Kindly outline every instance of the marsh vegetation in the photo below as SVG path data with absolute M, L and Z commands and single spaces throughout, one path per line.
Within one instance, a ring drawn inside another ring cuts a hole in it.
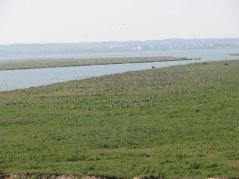
M 239 176 L 239 122 L 238 118 L 239 114 L 238 108 L 239 104 L 239 61 L 228 61 L 226 66 L 223 62 L 196 64 L 158 69 L 154 69 L 137 72 L 131 72 L 62 83 L 40 87 L 0 93 L 0 172 L 14 173 L 21 172 L 55 173 L 89 175 L 102 175 L 123 177 L 142 176 L 152 175 L 173 177 L 178 176 L 200 177 L 215 176 Z
M 171 61 L 177 61 L 192 60 L 187 58 L 183 57 L 159 56 L 156 56 L 152 57 L 121 57 L 115 58 L 117 57 L 107 58 L 79 58 L 59 59 L 50 59 L 46 60 L 46 59 L 39 60 L 35 60 L 15 61 L 10 61 L 2 62 L 0 66 L 0 70 L 9 70 L 22 69 L 43 68 L 61 67 L 80 66 L 101 65 L 115 64 L 134 63 L 156 62 Z

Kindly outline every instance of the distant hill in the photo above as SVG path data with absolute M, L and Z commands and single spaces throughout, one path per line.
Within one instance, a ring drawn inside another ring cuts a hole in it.
M 0 45 L 0 59 L 34 57 L 59 57 L 80 56 L 84 56 L 88 54 L 94 55 L 95 54 L 113 53 L 136 52 L 153 52 L 169 50 L 174 50 L 197 49 L 212 49 L 235 48 L 239 48 L 239 38 L 227 38 L 223 39 L 174 39 L 158 40 L 136 41 L 127 41 L 121 42 L 117 41 L 103 42 L 79 43 L 58 43 L 36 44 L 22 44 L 4 45 Z

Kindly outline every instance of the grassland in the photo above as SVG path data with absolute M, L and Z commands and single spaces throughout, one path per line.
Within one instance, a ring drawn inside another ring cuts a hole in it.
M 154 62 L 171 61 L 191 60 L 184 57 L 175 57 L 165 56 L 162 56 L 158 57 L 129 57 L 109 58 L 95 58 L 75 59 L 59 59 L 43 60 L 45 59 L 39 60 L 34 60 L 18 61 L 6 62 L 0 63 L 0 70 L 10 70 L 21 69 L 42 68 L 62 67 L 79 66 L 100 65 L 113 64 L 134 63 Z
M 201 178 L 211 176 L 239 176 L 239 61 L 231 61 L 227 62 L 214 62 L 157 69 L 106 76 L 22 90 L 0 93 L 0 172 L 13 173 L 29 172 L 92 175 L 102 175 L 123 177 L 142 176 L 148 175 L 174 177 L 196 177 Z

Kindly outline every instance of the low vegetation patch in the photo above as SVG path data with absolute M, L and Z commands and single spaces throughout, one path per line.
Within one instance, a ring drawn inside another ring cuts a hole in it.
M 57 59 L 43 60 L 45 59 L 39 60 L 34 60 L 18 61 L 2 62 L 0 66 L 0 70 L 11 70 L 22 69 L 43 68 L 64 67 L 76 66 L 80 66 L 101 65 L 115 64 L 134 63 L 140 63 L 153 62 L 174 61 L 193 60 L 184 57 L 180 57 L 162 56 L 157 56 L 153 57 L 124 57 L 104 58 L 87 58 L 73 59 L 75 58 L 69 59 Z
M 239 147 L 238 143 L 239 135 L 239 61 L 228 61 L 226 65 L 222 62 L 181 66 L 112 75 L 33 88 L 0 93 L 0 173 L 45 173 L 76 174 L 83 176 L 106 176 L 129 177 L 137 176 L 188 177 L 239 176 Z

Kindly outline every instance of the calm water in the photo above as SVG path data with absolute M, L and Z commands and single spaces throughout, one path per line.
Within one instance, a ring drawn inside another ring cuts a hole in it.
M 73 67 L 46 68 L 36 69 L 30 69 L 16 70 L 0 71 L 0 91 L 5 91 L 26 88 L 44 85 L 60 82 L 63 82 L 71 80 L 75 80 L 93 77 L 94 76 L 99 76 L 125 72 L 142 70 L 147 69 L 151 69 L 153 65 L 157 68 L 161 68 L 170 66 L 187 64 L 192 63 L 198 62 L 209 61 L 228 60 L 233 59 L 239 59 L 239 57 L 232 56 L 228 56 L 229 53 L 238 53 L 239 49 L 229 49 L 225 50 L 198 50 L 162 52 L 155 55 L 184 56 L 190 58 L 203 58 L 199 61 L 198 60 L 184 61 L 161 62 L 143 63 L 126 64 L 104 65 L 85 66 Z M 142 56 L 153 56 L 156 54 L 147 54 L 145 52 Z M 141 56 L 138 53 L 137 56 Z
M 95 53 L 91 54 L 71 55 L 72 56 L 67 55 L 55 56 L 57 55 L 49 56 L 40 56 L 28 57 L 30 56 L 15 58 L 17 57 L 12 58 L 8 58 L 0 57 L 0 63 L 3 62 L 9 61 L 28 60 L 51 59 L 69 59 L 74 58 L 72 59 L 87 58 L 99 58 L 120 57 L 125 57 L 146 56 L 168 56 L 183 57 L 194 58 L 211 59 L 209 60 L 221 59 L 234 58 L 227 55 L 233 53 L 239 53 L 239 49 L 205 49 L 203 50 L 175 50 L 148 52 L 139 51 L 137 52 L 132 52 L 112 53 Z

